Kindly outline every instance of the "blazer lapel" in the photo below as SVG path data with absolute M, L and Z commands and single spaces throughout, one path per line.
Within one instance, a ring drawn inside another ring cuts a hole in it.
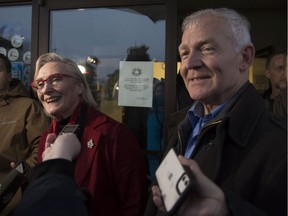
M 75 161 L 75 168 L 74 173 L 76 182 L 81 186 L 90 169 L 93 161 L 95 159 L 95 155 L 97 151 L 100 138 L 101 134 L 91 128 L 85 128 L 83 132 L 83 137 L 81 141 L 82 145 L 80 154 L 78 156 Z

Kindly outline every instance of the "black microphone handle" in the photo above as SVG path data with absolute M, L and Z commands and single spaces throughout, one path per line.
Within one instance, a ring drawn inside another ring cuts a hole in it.
M 0 213 L 4 210 L 7 205 L 11 200 L 14 196 L 17 191 L 21 185 L 24 179 L 24 174 L 25 172 L 22 163 L 20 163 L 17 167 L 11 170 L 5 178 L 1 180 L 0 185 Z

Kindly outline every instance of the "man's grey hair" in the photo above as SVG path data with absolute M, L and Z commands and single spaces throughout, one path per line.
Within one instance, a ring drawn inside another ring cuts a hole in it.
M 250 24 L 248 20 L 237 12 L 231 9 L 225 8 L 219 8 L 217 9 L 205 9 L 197 11 L 186 17 L 183 22 L 182 27 L 182 31 L 183 31 L 194 23 L 198 21 L 198 19 L 202 17 L 202 16 L 211 15 L 224 19 L 227 23 L 232 31 L 234 38 L 234 46 L 237 52 L 239 52 L 242 48 L 244 46 L 248 44 L 251 44 L 250 29 Z M 213 23 L 210 24 L 213 25 Z

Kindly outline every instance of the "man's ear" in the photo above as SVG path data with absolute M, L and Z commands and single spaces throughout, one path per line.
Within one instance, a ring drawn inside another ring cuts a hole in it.
M 266 78 L 270 80 L 271 76 L 270 71 L 270 69 L 266 69 L 265 74 L 265 76 L 268 77 Z
M 254 59 L 255 51 L 254 46 L 251 44 L 250 44 L 246 46 L 242 49 L 241 54 L 241 58 L 242 56 L 241 60 L 239 68 L 240 68 L 240 71 L 245 71 L 249 70 L 249 68 L 252 64 Z

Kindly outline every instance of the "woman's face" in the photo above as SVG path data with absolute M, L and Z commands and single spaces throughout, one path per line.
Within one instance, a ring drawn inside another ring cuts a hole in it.
M 84 86 L 80 80 L 74 77 L 73 78 L 73 73 L 69 72 L 70 66 L 64 64 L 60 62 L 48 62 L 40 69 L 36 79 L 34 80 L 42 81 L 43 88 L 37 90 L 37 95 L 47 113 L 52 116 L 59 120 L 65 119 L 71 115 L 78 104 L 81 100 L 81 95 L 84 89 Z

